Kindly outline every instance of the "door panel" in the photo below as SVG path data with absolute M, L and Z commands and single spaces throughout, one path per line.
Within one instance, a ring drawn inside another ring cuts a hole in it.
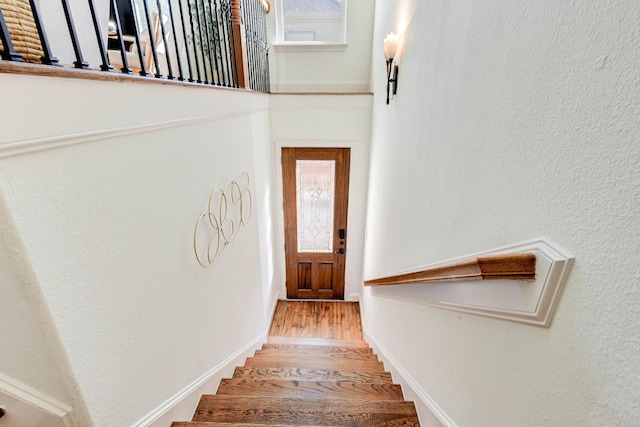
M 350 148 L 282 148 L 282 155 L 287 291 L 287 298 L 301 298 L 344 299 L 344 274 L 345 266 Z

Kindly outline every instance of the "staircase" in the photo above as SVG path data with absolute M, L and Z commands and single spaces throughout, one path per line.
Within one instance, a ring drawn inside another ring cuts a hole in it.
M 236 368 L 232 379 L 222 379 L 216 395 L 203 395 L 191 422 L 174 422 L 171 427 L 258 426 L 420 426 L 413 402 L 405 402 L 399 385 L 392 384 L 391 375 L 384 371 L 383 365 L 365 342 L 361 340 L 350 340 L 270 336 L 267 343 L 251 357 L 247 358 L 245 366 Z

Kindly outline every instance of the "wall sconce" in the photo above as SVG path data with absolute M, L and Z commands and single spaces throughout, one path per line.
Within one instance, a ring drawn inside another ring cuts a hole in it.
M 386 104 L 389 105 L 390 93 L 391 91 L 395 98 L 397 90 L 398 74 L 398 69 L 397 60 L 394 66 L 394 58 L 397 52 L 399 37 L 399 35 L 394 33 L 389 33 L 384 40 L 384 55 L 386 60 L 387 70 L 387 95 Z M 392 83 L 394 88 L 391 90 Z

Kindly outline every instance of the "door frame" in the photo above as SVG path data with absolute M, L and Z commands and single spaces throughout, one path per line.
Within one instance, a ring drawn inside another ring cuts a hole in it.
M 287 150 L 287 160 L 289 167 L 286 180 L 289 184 L 286 188 L 288 199 L 283 203 L 285 223 L 284 231 L 285 235 L 285 253 L 287 298 L 302 298 L 344 300 L 346 256 L 346 243 L 348 239 L 347 221 L 349 193 L 350 160 L 351 148 L 319 147 L 282 147 L 282 155 Z M 298 160 L 330 160 L 335 162 L 334 177 L 335 190 L 332 196 L 334 208 L 332 215 L 333 240 L 329 252 L 298 252 L 298 215 L 297 200 L 298 196 L 296 171 Z M 311 288 L 299 289 L 299 267 L 300 263 L 311 266 L 308 277 Z M 327 278 L 325 268 L 325 274 L 321 274 L 322 265 L 331 265 L 330 274 L 331 289 L 318 288 Z M 283 177 L 285 172 L 283 158 Z
M 354 185 L 360 182 L 359 176 L 353 174 L 359 171 L 357 164 L 358 160 L 353 157 L 361 153 L 357 141 L 351 140 L 322 140 L 278 139 L 273 146 L 275 166 L 274 187 L 272 188 L 274 196 L 274 223 L 276 227 L 273 232 L 275 244 L 275 254 L 274 264 L 276 268 L 274 275 L 274 280 L 279 289 L 278 298 L 286 299 L 286 262 L 284 224 L 282 165 L 282 148 L 351 148 L 351 161 L 349 185 L 349 199 L 354 196 Z M 359 236 L 358 233 L 350 232 L 349 237 L 346 242 L 344 301 L 359 301 L 359 294 L 354 293 L 354 281 L 358 281 L 357 286 L 362 286 L 361 279 L 361 266 L 355 264 L 363 257 L 361 249 L 364 243 L 363 236 Z M 350 201 L 347 216 L 347 230 L 354 229 L 352 222 L 354 215 L 358 217 L 358 209 L 352 209 Z M 354 270 L 358 273 L 358 277 L 354 279 Z M 366 198 L 366 193 L 359 196 Z

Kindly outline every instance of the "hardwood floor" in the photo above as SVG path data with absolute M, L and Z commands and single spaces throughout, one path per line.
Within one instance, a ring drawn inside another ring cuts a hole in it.
M 285 427 L 290 426 L 322 427 L 326 426 L 343 427 L 347 426 L 362 427 L 420 426 L 413 402 L 405 401 L 400 386 L 392 383 L 391 375 L 384 371 L 383 364 L 363 340 L 358 303 L 318 301 L 279 301 L 276 310 L 267 343 L 251 357 L 247 358 L 243 367 L 236 367 L 232 378 L 222 379 L 216 395 L 203 395 L 190 422 L 173 422 L 172 427 L 255 426 Z
M 277 337 L 314 338 L 338 340 L 363 340 L 359 306 L 358 302 L 304 301 L 290 301 L 280 300 L 277 305 L 269 334 L 270 337 Z

